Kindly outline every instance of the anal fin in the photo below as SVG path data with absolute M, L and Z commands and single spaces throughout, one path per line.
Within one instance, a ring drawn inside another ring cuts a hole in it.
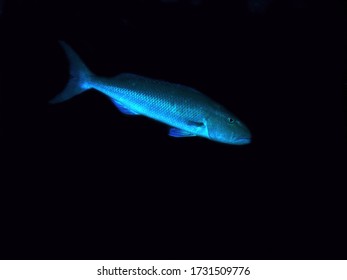
M 119 110 L 121 112 L 124 114 L 129 115 L 139 115 L 138 113 L 127 108 L 123 105 L 119 103 L 119 102 L 112 98 L 109 99 L 112 101 L 112 102 Z

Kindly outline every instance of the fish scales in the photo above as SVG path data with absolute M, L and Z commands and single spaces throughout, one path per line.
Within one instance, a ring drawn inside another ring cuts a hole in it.
M 128 104 L 129 107 L 135 110 L 140 114 L 150 117 L 154 119 L 163 121 L 170 125 L 176 125 L 179 120 L 183 125 L 188 121 L 203 122 L 204 117 L 209 113 L 212 107 L 205 104 L 211 104 L 213 101 L 199 92 L 189 87 L 147 78 L 132 74 L 120 74 L 111 81 L 107 79 L 102 79 L 95 82 L 93 87 L 123 104 Z M 213 108 L 218 107 L 215 103 Z

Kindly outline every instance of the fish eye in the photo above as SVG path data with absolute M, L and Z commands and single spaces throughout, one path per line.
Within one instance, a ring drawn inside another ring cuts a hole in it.
M 227 118 L 229 119 L 227 119 L 230 124 L 234 123 L 235 121 L 233 118 L 229 117 Z

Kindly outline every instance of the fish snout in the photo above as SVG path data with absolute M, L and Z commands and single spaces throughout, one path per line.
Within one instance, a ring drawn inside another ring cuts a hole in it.
M 234 140 L 234 144 L 239 145 L 243 145 L 250 144 L 251 142 L 251 137 L 241 137 L 243 138 L 238 138 Z
M 242 123 L 239 132 L 235 138 L 234 136 L 234 143 L 237 145 L 243 145 L 250 144 L 252 140 L 251 141 L 252 137 L 250 130 L 243 124 Z

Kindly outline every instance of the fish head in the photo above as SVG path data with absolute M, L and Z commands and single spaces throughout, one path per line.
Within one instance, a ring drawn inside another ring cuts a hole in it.
M 228 144 L 239 145 L 251 144 L 251 133 L 247 126 L 243 123 L 234 115 L 226 111 L 219 112 L 218 111 L 215 115 L 210 117 L 207 122 L 208 135 L 209 139 L 215 141 Z

